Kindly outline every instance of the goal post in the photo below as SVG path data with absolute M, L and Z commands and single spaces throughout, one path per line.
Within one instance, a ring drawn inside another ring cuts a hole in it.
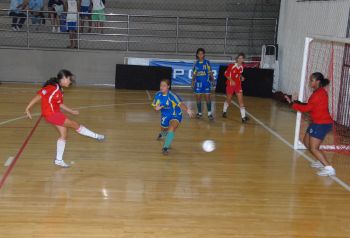
M 326 76 L 330 81 L 330 85 L 326 87 L 329 97 L 329 110 L 334 122 L 332 133 L 329 134 L 320 148 L 324 150 L 337 151 L 350 153 L 350 39 L 324 36 L 310 36 L 305 39 L 300 85 L 298 99 L 299 101 L 306 102 L 313 92 L 308 86 L 308 80 L 310 75 L 314 72 L 320 72 Z M 307 149 L 302 142 L 302 139 L 309 122 L 308 114 L 298 112 L 296 118 L 296 122 L 294 144 L 294 149 Z

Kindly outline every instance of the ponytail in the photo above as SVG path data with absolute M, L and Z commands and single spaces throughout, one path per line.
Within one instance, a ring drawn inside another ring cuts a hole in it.
M 323 87 L 327 87 L 325 86 L 329 85 L 330 81 L 329 79 L 325 78 L 323 74 L 319 72 L 316 72 L 312 74 L 311 77 L 317 81 L 320 81 L 320 86 Z
M 58 72 L 57 77 L 53 77 L 46 81 L 43 85 L 43 87 L 45 87 L 49 85 L 58 85 L 61 90 L 60 80 L 64 77 L 69 77 L 72 83 L 76 82 L 75 81 L 73 78 L 74 75 L 68 70 L 63 69 Z

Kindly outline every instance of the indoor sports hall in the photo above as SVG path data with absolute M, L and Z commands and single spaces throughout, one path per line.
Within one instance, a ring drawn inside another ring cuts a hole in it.
M 327 1 L 311 0 L 142 0 L 0 0 L 0 238 L 220 238 L 290 238 L 350 238 L 350 3 L 346 0 Z

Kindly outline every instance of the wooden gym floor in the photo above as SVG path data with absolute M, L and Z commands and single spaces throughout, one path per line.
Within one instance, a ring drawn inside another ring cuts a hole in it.
M 269 99 L 246 98 L 247 109 L 256 120 L 252 120 L 246 125 L 242 125 L 239 119 L 239 112 L 236 107 L 229 107 L 229 119 L 222 119 L 220 113 L 224 98 L 218 94 L 215 98 L 216 120 L 209 123 L 207 119 L 189 120 L 186 115 L 177 133 L 169 157 L 161 155 L 161 142 L 155 141 L 159 128 L 159 116 L 150 106 L 150 98 L 155 92 L 137 91 L 117 91 L 107 88 L 76 87 L 65 91 L 65 103 L 73 107 L 80 108 L 80 115 L 74 118 L 89 128 L 106 135 L 107 139 L 104 143 L 99 143 L 70 131 L 69 139 L 66 147 L 65 160 L 73 164 L 71 169 L 63 169 L 53 166 L 57 134 L 54 128 L 42 120 L 27 144 L 0 191 L 0 237 L 9 238 L 17 237 L 64 238 L 82 237 L 86 238 L 133 237 L 141 238 L 198 237 L 279 237 L 350 237 L 350 192 L 345 188 L 350 182 L 350 156 L 329 154 L 338 172 L 336 179 L 318 177 L 307 161 L 309 154 L 300 154 L 290 148 L 294 134 L 295 114 L 285 106 Z M 17 154 L 37 121 L 37 115 L 32 121 L 22 118 L 25 106 L 37 90 L 35 85 L 1 84 L 0 92 L 0 177 L 4 177 L 9 168 L 3 165 Z M 189 91 L 175 90 L 191 108 L 195 107 L 193 95 Z M 216 141 L 216 151 L 206 154 L 201 148 L 201 143 L 208 139 Z

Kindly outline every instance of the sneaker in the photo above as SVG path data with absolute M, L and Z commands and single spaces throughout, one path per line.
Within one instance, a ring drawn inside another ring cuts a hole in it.
M 223 112 L 222 116 L 223 118 L 227 118 L 227 112 Z
M 17 31 L 17 27 L 12 27 L 12 29 L 11 27 L 12 31 Z
M 105 136 L 103 135 L 97 134 L 97 136 L 96 140 L 100 142 L 104 141 L 105 140 Z
M 61 32 L 60 27 L 57 27 L 57 33 L 60 33 Z
M 55 33 L 56 31 L 56 27 L 52 27 L 52 32 Z
M 18 26 L 16 26 L 16 30 L 19 31 L 22 29 Z
M 313 168 L 316 168 L 321 169 L 319 168 L 324 168 L 324 166 L 320 161 L 317 161 L 313 162 L 309 165 Z
M 165 147 L 162 149 L 163 156 L 164 155 L 168 155 L 169 153 L 169 149 Z
M 242 123 L 246 123 L 249 119 L 247 116 L 243 118 L 242 119 Z
M 163 139 L 162 134 L 160 132 L 158 136 L 157 137 L 158 142 L 159 140 Z
M 332 176 L 336 174 L 335 169 L 331 166 L 326 166 L 320 171 L 316 173 L 320 176 Z
M 212 114 L 211 114 L 207 116 L 209 117 L 207 118 L 211 121 L 215 119 L 214 118 Z
M 197 113 L 196 116 L 197 120 L 198 119 L 202 118 L 202 113 Z
M 54 162 L 55 165 L 65 168 L 69 168 L 71 166 L 67 164 L 62 160 L 57 160 L 57 158 Z

